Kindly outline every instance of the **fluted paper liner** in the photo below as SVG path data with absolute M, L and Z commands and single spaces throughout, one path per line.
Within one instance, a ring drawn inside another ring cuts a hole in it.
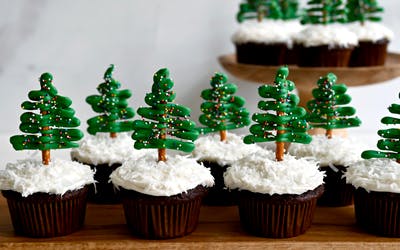
M 356 221 L 359 226 L 371 233 L 383 236 L 392 237 L 400 237 L 400 194 L 396 193 L 382 192 L 367 192 L 364 188 L 359 188 L 355 191 L 354 202 Z
M 321 185 L 315 189 L 307 192 L 301 195 L 273 195 L 254 193 L 247 191 L 240 191 L 239 202 L 239 212 L 241 225 L 249 233 L 257 236 L 273 238 L 287 238 L 296 236 L 302 234 L 311 226 L 318 197 L 323 193 L 323 186 Z
M 86 187 L 73 191 L 69 191 L 62 196 L 54 194 L 38 193 L 33 194 L 27 197 L 22 197 L 20 193 L 14 191 L 8 190 L 2 192 L 7 201 L 12 222 L 16 234 L 32 237 L 51 237 L 67 235 L 80 229 L 84 223 L 86 208 L 88 188 Z
M 192 233 L 197 227 L 202 199 L 206 193 L 206 189 L 202 186 L 198 186 L 195 188 L 187 191 L 187 192 L 172 196 L 152 196 L 129 190 L 122 189 L 121 191 L 124 210 L 126 221 L 128 226 L 134 234 L 140 237 L 150 239 L 166 239 L 180 237 Z

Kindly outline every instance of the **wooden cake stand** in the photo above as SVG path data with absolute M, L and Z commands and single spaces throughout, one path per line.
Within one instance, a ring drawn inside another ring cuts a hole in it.
M 319 77 L 324 76 L 328 73 L 331 72 L 337 75 L 338 79 L 338 83 L 344 83 L 348 86 L 357 86 L 373 84 L 393 79 L 400 76 L 400 54 L 392 53 L 388 53 L 385 65 L 381 66 L 363 67 L 299 67 L 295 65 L 289 65 L 289 79 L 295 82 L 300 99 L 300 105 L 305 106 L 305 103 L 312 98 L 311 90 L 314 88 Z M 235 54 L 231 54 L 229 55 L 224 55 L 219 57 L 219 62 L 227 72 L 238 78 L 260 84 L 268 84 L 273 82 L 278 66 L 266 66 L 237 63 Z

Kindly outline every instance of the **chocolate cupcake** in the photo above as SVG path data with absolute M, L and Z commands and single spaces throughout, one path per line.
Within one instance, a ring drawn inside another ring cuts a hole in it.
M 321 25 L 313 24 L 315 25 L 310 25 L 300 32 L 298 34 L 294 39 L 295 46 L 298 54 L 298 65 L 302 67 L 347 67 L 349 63 L 352 51 L 358 42 L 356 35 L 341 25 L 339 24 Z
M 262 22 L 248 21 L 242 24 L 232 37 L 232 42 L 235 44 L 237 61 L 238 63 L 264 65 L 273 65 L 292 64 L 296 61 L 295 54 L 293 50 L 293 36 L 303 28 L 298 21 L 266 20 Z
M 292 144 L 289 148 L 289 154 L 299 158 L 307 157 L 311 157 L 318 161 L 319 161 L 319 169 L 325 172 L 324 183 L 325 190 L 322 196 L 318 200 L 318 205 L 323 206 L 337 207 L 342 206 L 347 206 L 353 204 L 354 190 L 351 185 L 346 183 L 345 174 L 349 165 L 361 159 L 360 155 L 363 149 L 362 145 L 351 139 L 337 136 L 329 139 L 324 135 L 314 135 L 310 144 L 304 145 Z
M 179 156 L 170 156 L 166 162 L 161 161 L 157 162 L 157 155 L 148 154 L 135 160 L 125 162 L 124 164 L 113 172 L 110 177 L 114 185 L 121 188 L 122 200 L 127 224 L 134 234 L 143 238 L 152 239 L 166 239 L 180 237 L 184 236 L 193 232 L 198 224 L 199 212 L 203 197 L 207 192 L 207 187 L 212 186 L 214 182 L 212 177 L 208 169 L 197 163 L 195 159 Z
M 349 29 L 354 33 L 355 33 L 358 39 L 358 44 L 352 53 L 349 66 L 356 67 L 373 66 L 377 66 L 384 65 L 386 60 L 387 54 L 387 49 L 388 45 L 393 38 L 393 32 L 386 27 L 381 24 L 373 22 L 364 22 L 363 25 L 357 22 L 348 25 Z
M 353 185 L 356 190 L 355 193 L 354 202 L 356 221 L 359 226 L 370 233 L 388 237 L 400 237 L 400 218 L 398 215 L 400 212 L 400 173 L 398 164 L 395 160 L 387 159 L 372 159 L 370 160 L 362 160 L 351 165 L 346 173 L 347 182 Z
M 80 229 L 84 222 L 88 189 L 88 185 L 94 183 L 93 173 L 89 167 L 75 162 L 65 161 L 55 159 L 48 166 L 44 166 L 40 161 L 30 160 L 25 160 L 7 164 L 6 169 L 0 173 L 0 189 L 7 200 L 12 223 L 16 234 L 24 236 L 35 237 L 53 237 L 66 235 L 74 232 Z
M 71 150 L 71 158 L 74 160 L 90 166 L 95 172 L 94 178 L 97 184 L 89 186 L 89 201 L 102 204 L 109 204 L 120 203 L 121 200 L 119 192 L 109 180 L 110 174 L 122 164 L 126 159 L 139 157 L 145 153 L 145 152 L 134 149 L 132 145 L 132 140 L 128 133 L 118 133 L 118 137 L 111 138 L 108 133 L 99 133 L 94 136 L 88 135 L 80 142 L 80 146 Z
M 228 169 L 224 177 L 226 185 L 230 188 L 239 190 L 239 211 L 241 224 L 244 229 L 251 234 L 263 237 L 276 238 L 283 238 L 294 237 L 303 233 L 311 226 L 318 197 L 322 196 L 323 188 L 323 172 L 319 171 L 316 162 L 310 161 L 303 159 L 297 159 L 287 154 L 284 161 L 274 161 L 274 153 L 266 151 L 260 151 L 247 156 L 236 162 Z
M 226 170 L 233 163 L 245 156 L 257 150 L 258 146 L 256 145 L 249 145 L 245 144 L 240 136 L 232 133 L 227 133 L 227 140 L 222 142 L 217 134 L 199 137 L 195 142 L 196 148 L 192 153 L 194 158 L 195 158 L 206 167 L 209 168 L 215 180 L 215 185 L 209 189 L 208 195 L 204 199 L 204 204 L 214 206 L 221 206 L 238 205 L 238 194 L 236 190 L 229 190 L 225 185 L 223 176 Z

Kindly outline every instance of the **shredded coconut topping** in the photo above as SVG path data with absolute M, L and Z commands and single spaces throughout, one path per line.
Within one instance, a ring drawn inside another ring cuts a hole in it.
M 346 182 L 352 184 L 356 188 L 360 187 L 368 191 L 400 193 L 400 166 L 395 160 L 389 159 L 370 159 L 368 160 L 361 160 L 357 162 L 352 164 L 347 170 L 345 174 Z
M 52 160 L 49 165 L 44 166 L 40 160 L 27 159 L 17 161 L 17 163 L 7 163 L 5 170 L 0 171 L 0 190 L 12 190 L 21 193 L 24 198 L 32 194 L 40 192 L 54 194 L 58 194 L 62 195 L 70 190 L 77 190 L 88 184 L 91 184 L 95 182 L 93 177 L 94 173 L 89 166 L 76 162 L 57 159 Z
M 291 144 L 288 151 L 292 155 L 299 158 L 304 157 L 314 157 L 318 161 L 322 167 L 328 166 L 333 164 L 336 165 L 348 166 L 350 164 L 356 161 L 361 160 L 361 154 L 366 146 L 362 145 L 358 142 L 350 138 L 344 138 L 340 136 L 336 136 L 329 139 L 324 135 L 313 135 L 312 140 L 310 144 L 299 144 L 295 143 Z
M 284 161 L 274 161 L 275 155 L 272 151 L 261 150 L 260 151 L 247 156 L 234 163 L 227 170 L 224 175 L 225 185 L 231 189 L 247 190 L 252 192 L 266 194 L 301 194 L 309 190 L 313 190 L 323 183 L 324 172 L 319 171 L 317 163 L 311 159 L 296 159 L 292 156 L 286 154 Z
M 295 43 L 301 44 L 305 47 L 310 47 L 328 45 L 329 48 L 343 47 L 346 48 L 358 45 L 358 40 L 356 35 L 341 24 L 331 24 L 329 25 L 310 25 L 306 28 L 297 34 L 294 38 Z
M 200 161 L 209 161 L 216 162 L 222 166 L 229 165 L 234 162 L 241 158 L 258 150 L 258 146 L 255 144 L 244 144 L 242 137 L 232 133 L 227 133 L 226 141 L 221 142 L 218 134 L 213 134 L 205 136 L 199 137 L 195 142 L 195 149 L 192 153 L 194 157 Z
M 394 33 L 390 29 L 383 25 L 379 23 L 373 22 L 365 22 L 363 26 L 359 22 L 355 22 L 348 25 L 349 30 L 356 34 L 357 37 L 359 41 L 367 41 L 376 42 L 383 39 L 392 40 L 394 36 Z
M 197 162 L 196 159 L 178 155 L 173 156 L 169 156 L 166 162 L 161 161 L 157 162 L 157 154 L 147 154 L 137 159 L 127 161 L 110 175 L 111 180 L 115 186 L 130 190 L 134 190 L 141 193 L 156 196 L 170 196 L 185 192 L 199 185 L 209 187 L 214 185 L 214 179 L 210 172 L 210 170 Z
M 109 133 L 98 133 L 94 136 L 90 135 L 86 136 L 80 143 L 80 147 L 71 150 L 71 157 L 81 162 L 88 164 L 96 165 L 103 164 L 107 164 L 110 166 L 117 163 L 121 164 L 129 158 L 134 157 L 139 157 L 144 154 L 144 150 L 138 150 L 134 149 L 134 141 L 128 133 L 118 133 L 117 138 L 111 138 Z

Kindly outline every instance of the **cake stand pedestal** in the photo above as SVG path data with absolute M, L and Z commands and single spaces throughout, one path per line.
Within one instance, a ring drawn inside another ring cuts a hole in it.
M 338 78 L 338 83 L 344 83 L 348 86 L 359 86 L 373 84 L 393 79 L 400 76 L 400 54 L 392 53 L 388 53 L 385 65 L 381 66 L 361 67 L 299 67 L 295 65 L 289 65 L 289 79 L 295 83 L 300 99 L 300 105 L 304 107 L 308 100 L 312 99 L 311 89 L 315 88 L 318 78 L 324 76 L 328 73 L 333 72 Z M 279 66 L 267 66 L 247 64 L 242 64 L 237 62 L 235 53 L 228 55 L 223 55 L 219 57 L 219 61 L 225 70 L 237 78 L 260 84 L 265 84 L 272 83 Z

